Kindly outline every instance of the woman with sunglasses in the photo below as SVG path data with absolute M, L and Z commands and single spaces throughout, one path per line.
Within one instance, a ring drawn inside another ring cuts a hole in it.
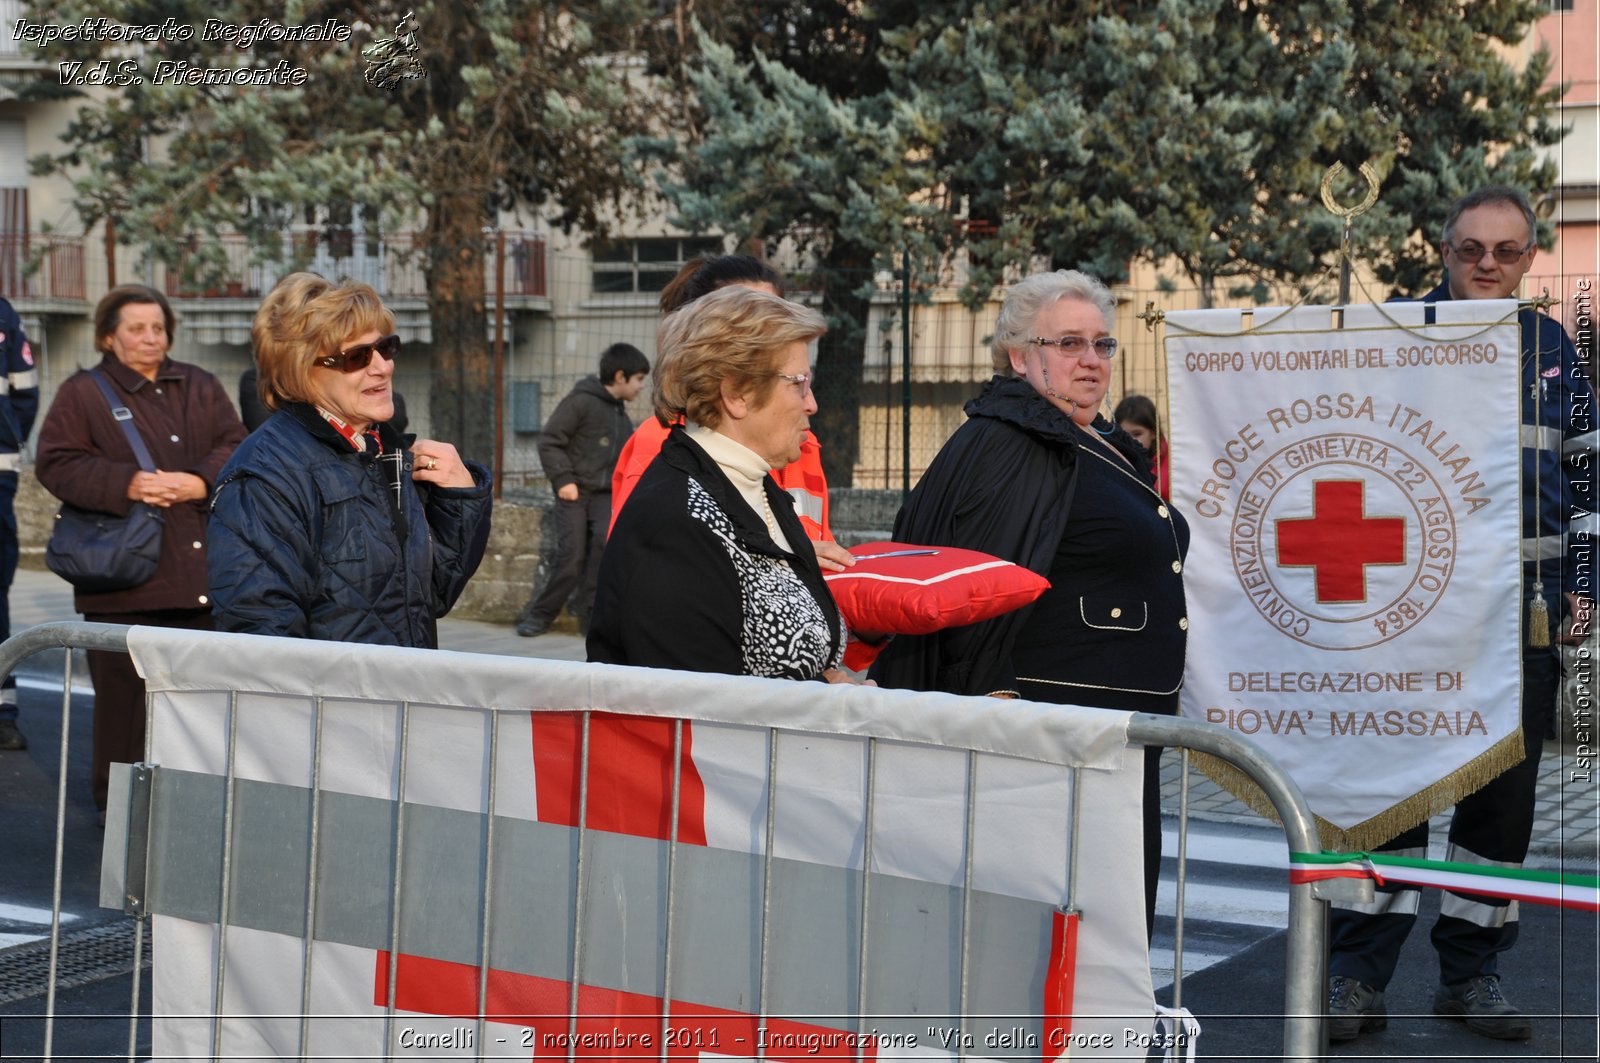
M 871 670 L 879 685 L 1163 714 L 1176 714 L 1184 670 L 1187 620 L 1182 568 L 1189 541 L 1188 524 L 1158 495 L 1144 449 L 1101 412 L 1118 346 L 1110 334 L 1115 299 L 1099 279 L 1065 270 L 1028 277 L 1010 289 L 997 319 L 991 352 L 997 374 L 966 407 L 968 418 L 937 455 L 895 520 L 894 539 L 908 543 L 969 548 L 1000 556 L 1048 578 L 1051 587 L 1031 606 L 982 623 L 892 641 Z M 1159 749 L 1146 753 L 1144 799 L 1147 915 L 1151 920 L 1160 861 Z
M 491 477 L 483 466 L 461 460 L 452 444 L 420 438 L 408 450 L 393 426 L 393 374 L 401 346 L 393 316 L 369 285 L 347 281 L 336 284 L 314 274 L 297 272 L 282 279 L 264 301 L 252 326 L 262 402 L 275 413 L 234 453 L 213 494 L 209 563 L 211 598 L 219 630 L 430 648 L 437 646 L 436 621 L 453 606 L 481 559 L 489 530 Z
M 139 502 L 158 508 L 164 523 L 155 574 L 147 582 L 123 590 L 74 590 L 74 607 L 90 622 L 208 630 L 212 627 L 206 570 L 207 502 L 224 466 L 246 433 L 220 381 L 205 369 L 170 358 L 176 316 L 164 295 L 144 285 L 122 285 L 109 290 L 94 310 L 94 335 L 101 360 L 90 370 L 77 372 L 61 385 L 39 432 L 36 472 L 41 483 L 52 495 L 83 509 L 124 516 Z M 94 688 L 92 794 L 103 817 L 106 806 L 111 762 L 138 762 L 145 752 L 145 687 L 126 652 L 88 651 L 88 664 Z M 144 470 L 100 383 L 131 413 L 133 428 L 156 468 Z

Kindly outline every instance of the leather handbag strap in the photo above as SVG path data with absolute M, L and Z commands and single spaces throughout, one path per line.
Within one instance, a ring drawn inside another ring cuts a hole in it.
M 96 368 L 87 370 L 100 388 L 111 409 L 113 416 L 125 434 L 138 462 L 143 471 L 156 472 L 156 466 L 146 445 L 133 422 L 133 414 L 119 399 L 103 374 Z

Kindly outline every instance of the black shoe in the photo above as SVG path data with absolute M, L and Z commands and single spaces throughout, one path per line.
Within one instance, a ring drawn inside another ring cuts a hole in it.
M 1331 1042 L 1351 1041 L 1365 1031 L 1382 1031 L 1387 1025 L 1387 1014 L 1383 992 L 1347 976 L 1332 976 L 1329 981 L 1328 1036 Z
M 545 633 L 548 629 L 548 625 L 543 625 L 524 620 L 517 623 L 515 629 L 517 635 L 523 637 L 536 637 Z
M 25 750 L 29 746 L 25 737 L 20 731 L 14 721 L 9 720 L 0 720 L 0 750 Z
M 1498 975 L 1490 974 L 1476 977 L 1451 985 L 1440 985 L 1434 999 L 1433 1009 L 1436 1014 L 1464 1018 L 1468 1030 L 1476 1034 L 1501 1040 L 1528 1040 L 1533 1033 L 1531 1020 L 1505 999 L 1501 992 Z

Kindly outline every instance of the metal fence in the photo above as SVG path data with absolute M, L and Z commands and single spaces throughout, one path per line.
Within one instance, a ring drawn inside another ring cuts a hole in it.
M 998 298 L 974 311 L 959 300 L 955 288 L 906 293 L 903 272 L 888 269 L 854 278 L 870 294 L 856 389 L 858 440 L 852 487 L 893 491 L 915 483 L 944 442 L 966 418 L 962 409 L 994 371 L 989 345 L 999 304 Z M 632 342 L 654 359 L 655 292 L 594 294 L 590 274 L 597 266 L 585 256 L 557 254 L 551 257 L 551 321 L 518 320 L 515 352 L 507 365 L 508 422 L 504 480 L 515 489 L 544 487 L 536 450 L 537 426 L 580 377 L 594 372 L 597 354 L 612 342 Z M 1165 423 L 1168 396 L 1159 314 L 1203 307 L 1211 300 L 1192 285 L 1142 283 L 1113 286 L 1118 311 L 1113 330 L 1121 342 L 1107 396 L 1107 412 L 1126 395 L 1151 396 Z M 1530 296 L 1548 289 L 1554 302 L 1547 311 L 1571 332 L 1582 353 L 1591 358 L 1594 345 L 1592 293 L 1596 277 L 1575 275 L 1531 277 L 1524 287 Z M 1389 289 L 1370 283 L 1355 294 L 1356 301 L 1389 299 Z M 1281 306 L 1301 299 L 1290 285 L 1268 293 L 1270 301 Z M 795 276 L 794 298 L 815 302 L 815 294 L 803 274 Z M 647 391 L 628 411 L 637 421 L 649 415 Z M 1333 302 L 1336 292 L 1331 288 L 1313 293 L 1312 301 Z M 819 382 L 819 403 L 829 400 L 826 380 Z
M 916 925 L 930 918 L 944 973 L 924 956 L 913 982 L 937 984 L 955 1025 L 990 1017 L 1000 973 L 1017 964 L 1019 927 L 1076 927 L 1080 895 L 1094 914 L 1084 933 L 1131 920 L 1136 944 L 1144 931 L 1138 893 L 1078 873 L 1080 845 L 1096 861 L 1125 839 L 1095 840 L 1079 817 L 1107 773 L 1069 766 L 1106 758 L 1105 745 L 940 695 L 916 695 L 923 728 L 907 727 L 906 705 L 872 708 L 905 692 L 840 692 L 855 700 L 817 709 L 809 685 L 638 671 L 552 662 L 184 633 L 193 643 L 143 661 L 175 699 L 157 711 L 196 697 L 179 764 L 134 766 L 109 818 L 100 896 L 131 918 L 103 932 L 126 958 L 110 967 L 132 975 L 118 1052 L 133 1060 L 149 1053 L 149 919 L 171 917 L 155 934 L 156 979 L 186 978 L 211 1005 L 158 1020 L 188 1023 L 186 1045 L 214 1058 L 258 1054 L 312 1058 L 330 1036 L 321 1015 L 348 1013 L 327 985 L 358 938 L 380 956 L 352 999 L 365 997 L 370 1031 L 399 1056 L 401 1030 L 434 1030 L 434 1046 L 481 1058 L 495 1034 L 520 1027 L 570 1059 L 591 1055 L 605 1030 L 632 1037 L 631 1048 L 599 1055 L 668 1059 L 746 1034 L 814 1046 L 831 1037 L 832 1050 L 749 1052 L 768 1058 L 864 1058 L 895 1029 L 875 1010 L 885 991 L 875 966 L 908 961 L 895 945 L 905 877 L 867 872 L 888 861 L 917 864 L 916 841 L 879 825 L 901 794 L 882 779 L 897 749 L 940 749 L 959 758 L 948 836 L 932 843 L 953 856 L 946 885 L 915 892 Z M 998 854 L 980 857 L 995 809 L 979 806 L 979 782 L 1014 757 L 1036 768 L 1060 764 L 1071 782 L 1066 904 L 1022 919 L 989 881 Z M 758 812 L 746 825 L 748 858 L 690 842 L 689 730 L 672 706 L 692 688 L 700 716 L 718 717 L 704 684 L 756 684 L 771 692 L 735 780 Z M 833 909 L 775 839 L 818 794 L 775 790 L 781 754 L 841 740 L 860 744 L 864 827 L 838 867 L 856 869 Z M 453 733 L 460 706 L 535 700 L 532 726 L 554 725 L 575 754 L 568 776 L 538 781 L 539 826 L 518 819 L 504 780 L 509 757 L 525 756 L 529 732 L 498 711 L 463 743 L 472 764 L 466 778 L 441 779 L 440 712 Z M 1314 822 L 1296 786 L 1245 740 L 1194 721 L 1132 714 L 1110 748 L 1155 744 L 1207 752 L 1245 771 L 1275 803 L 1292 852 L 1317 851 Z M 64 766 L 56 781 L 49 951 L 38 1045 L 13 1021 L 8 1046 L 54 1059 L 112 1052 L 103 1030 L 91 1046 L 68 1040 L 85 1032 L 58 1008 L 59 990 L 84 974 L 63 969 L 86 935 L 64 932 L 61 912 L 69 782 Z M 1286 886 L 1285 1059 L 1320 1057 L 1324 906 L 1309 885 Z M 654 728 L 652 769 L 627 776 L 654 795 L 643 830 L 606 818 L 638 814 L 599 759 L 619 756 L 617 716 L 574 706 L 605 706 L 626 689 L 650 703 L 624 725 Z M 62 647 L 123 650 L 142 629 L 65 622 L 33 627 L 0 646 L 0 674 L 35 652 Z M 807 956 L 828 956 L 845 991 L 833 1022 L 784 1010 L 779 975 Z M 732 981 L 754 988 L 739 1015 L 688 1002 L 728 977 L 702 950 L 744 936 L 750 941 Z M 392 803 L 352 794 L 348 782 L 328 782 L 355 750 L 393 778 Z M 463 702 L 411 701 L 402 676 L 417 664 L 450 670 Z M 247 948 L 269 930 L 298 941 L 288 981 L 253 967 Z M 626 960 L 653 973 L 654 999 L 597 988 L 598 970 Z M 388 705 L 389 739 L 351 732 L 346 717 L 357 695 Z M 305 684 L 319 692 L 295 727 L 261 722 Z M 517 951 L 552 912 L 558 956 L 534 962 Z M 642 937 L 619 942 L 612 920 L 664 902 L 659 923 L 646 921 Z M 288 645 L 289 674 L 263 678 L 269 697 L 215 684 L 282 664 Z M 263 782 L 277 748 L 299 749 L 310 772 Z M 425 946 L 452 925 L 464 931 L 462 963 Z M 60 763 L 67 764 L 73 657 L 65 658 Z M 438 807 L 486 795 L 481 818 Z M 1183 839 L 1180 835 L 1178 995 L 1181 1004 Z M 959 1042 L 929 1059 L 995 1054 Z M 239 993 L 257 993 L 250 1015 L 225 1014 Z M 204 674 L 183 694 L 185 660 Z M 794 905 L 831 915 L 792 922 Z M 1048 1023 L 1049 1008 L 1032 1008 L 1022 1022 Z M 417 1026 L 418 1013 L 440 1016 L 432 1027 Z

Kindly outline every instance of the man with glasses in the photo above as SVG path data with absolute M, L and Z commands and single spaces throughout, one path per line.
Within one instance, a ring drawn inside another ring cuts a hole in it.
M 1573 518 L 1575 510 L 1587 516 L 1594 436 L 1592 391 L 1571 341 L 1558 323 L 1527 308 L 1520 310 L 1524 598 L 1522 722 L 1525 759 L 1461 801 L 1452 815 L 1446 860 L 1458 863 L 1516 867 L 1524 860 L 1530 839 L 1540 750 L 1552 722 L 1561 667 L 1557 643 L 1580 643 L 1587 634 L 1593 595 L 1593 542 Z M 1532 1022 L 1504 997 L 1496 970 L 1497 956 L 1515 943 L 1518 930 L 1517 901 L 1446 890 L 1431 937 L 1440 961 L 1441 979 L 1432 1004 L 1436 1014 L 1463 1018 L 1472 1032 L 1495 1039 L 1520 1040 L 1532 1037 Z M 1330 920 L 1329 1039 L 1340 1042 L 1387 1025 L 1384 993 L 1418 910 L 1420 889 L 1385 884 L 1371 904 L 1335 903 Z M 1536 254 L 1536 218 L 1526 197 L 1514 188 L 1496 186 L 1479 189 L 1455 203 L 1447 216 L 1440 245 L 1447 278 L 1422 301 L 1514 298 Z M 1380 846 L 1383 851 L 1426 858 L 1429 826 L 1425 822 Z M 1486 398 L 1485 415 L 1505 416 Z

